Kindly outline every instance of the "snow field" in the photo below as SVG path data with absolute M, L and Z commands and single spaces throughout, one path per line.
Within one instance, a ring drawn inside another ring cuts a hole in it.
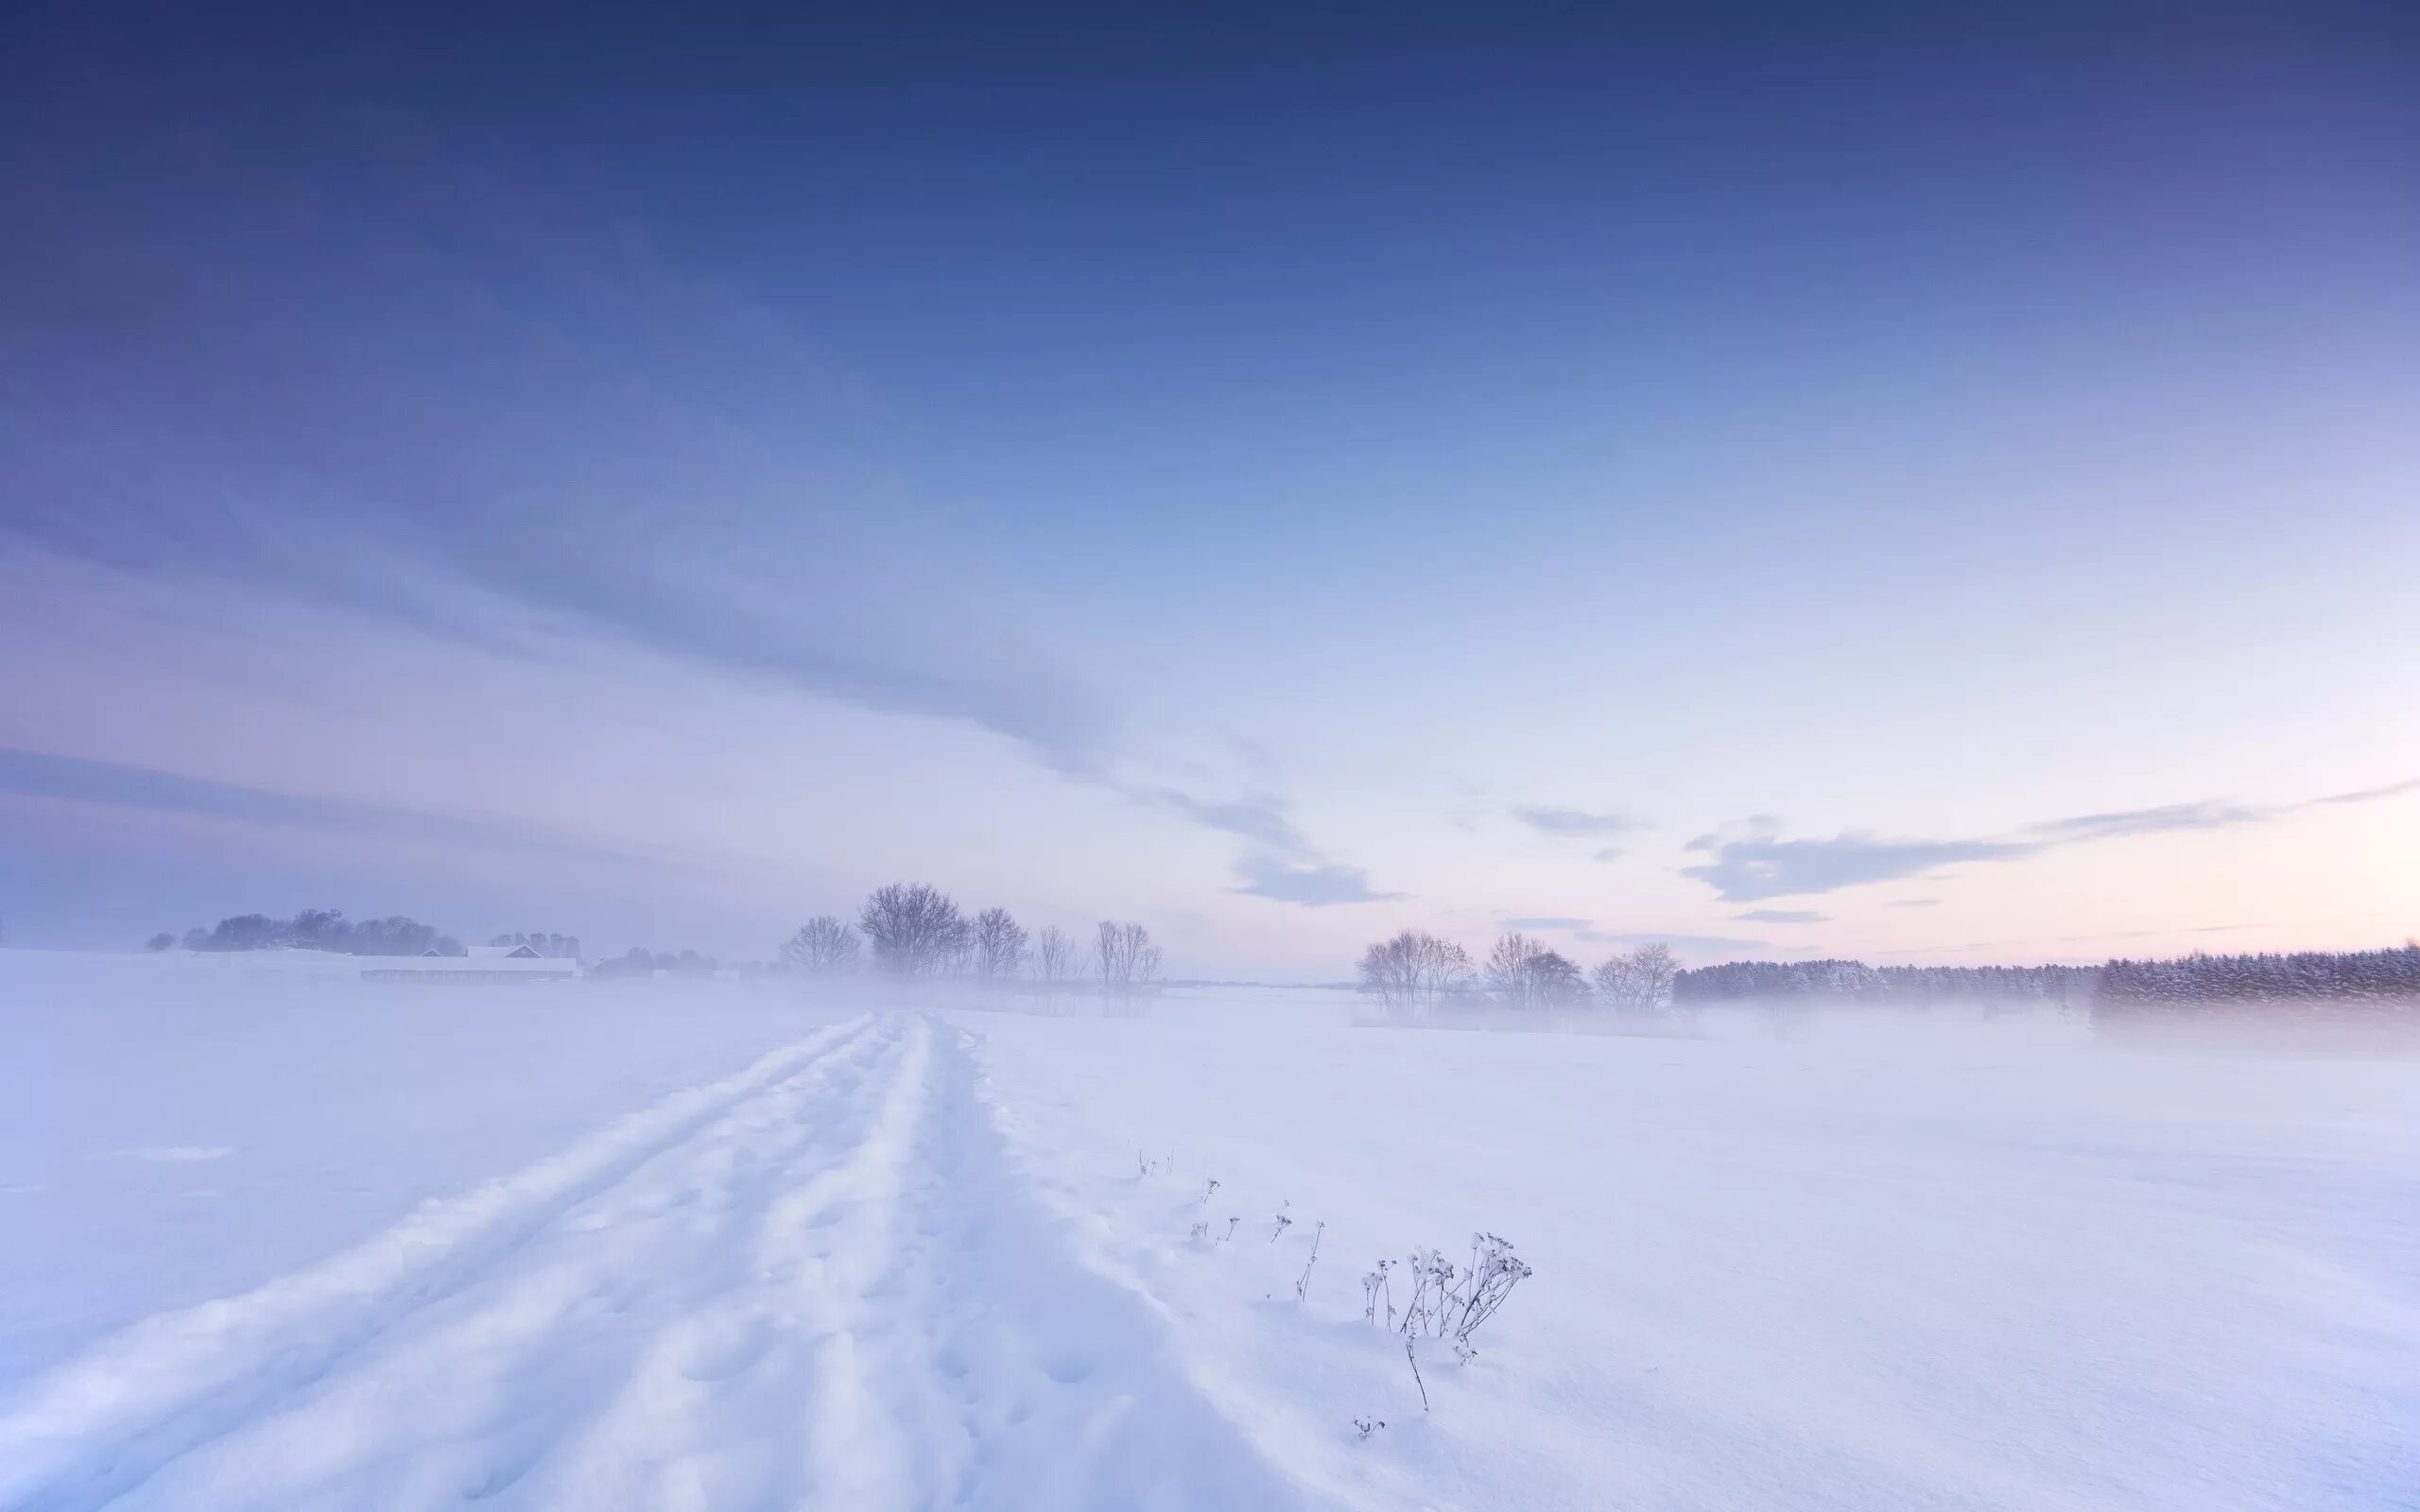
M 2420 1507 L 2420 1067 L 2411 1062 L 2110 1055 L 2034 1024 L 1698 1041 L 1357 1029 L 1328 1014 L 1167 1002 L 1144 1022 L 970 1014 L 1019 1177 L 1065 1217 L 1086 1261 L 1153 1300 L 1205 1391 L 1268 1458 L 1338 1505 L 1371 1507 L 1957 1508 L 2311 1512 Z M 1464 1367 L 1439 1340 L 1419 1347 L 1433 1411 L 1423 1414 L 1399 1342 L 1363 1323 L 1360 1280 L 1374 1259 L 1434 1244 L 1459 1265 L 1478 1228 L 1507 1235 L 1534 1267 Z M 1328 1222 L 1305 1301 L 1292 1291 L 1320 1220 Z M 1191 1224 L 1242 1218 L 1232 1244 L 1194 1242 Z M 1363 1440 L 1354 1417 L 1390 1424 Z M 1296 1222 L 1272 1240 L 1280 1203 Z
M 2420 1067 L 2411 1061 L 2107 1054 L 2069 1021 L 1737 1020 L 1704 1040 L 1362 1029 L 1337 995 L 1171 997 L 1131 1018 L 898 1006 L 848 1013 L 685 986 L 433 998 L 210 963 L 9 960 L 0 952 L 0 1000 L 20 1048 L 0 1125 L 0 1220 L 32 1242 L 0 1258 L 0 1339 L 73 1342 L 0 1357 L 0 1509 L 394 1507 L 1001 1509 L 1573 1508 L 2373 1512 L 2419 1505 Z M 1535 1268 L 1465 1365 L 1424 1340 L 1425 1414 L 1396 1337 L 1363 1322 L 1360 1279 L 1374 1259 L 1434 1245 L 1459 1265 L 1475 1228 L 1504 1233 Z
M 826 1029 L 722 1082 L 668 1100 L 519 1174 L 422 1213 L 337 1259 L 235 1297 L 148 1320 L 51 1375 L 0 1409 L 0 1507 L 1285 1507 L 1292 1495 L 1173 1368 L 1147 1308 L 1070 1261 L 1005 1172 L 958 1032 L 915 1014 L 891 1014 Z

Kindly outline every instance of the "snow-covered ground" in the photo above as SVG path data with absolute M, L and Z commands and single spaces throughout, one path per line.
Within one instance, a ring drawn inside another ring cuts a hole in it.
M 821 1008 L 740 983 L 397 990 L 298 958 L 78 957 L 0 954 L 0 1507 L 969 1507 L 2392 1508 L 2420 1503 L 2420 1065 L 2408 1062 L 2107 1054 L 2056 1021 L 1830 1023 L 1783 1036 L 1748 1018 L 1703 1040 L 1359 1029 L 1340 994 L 1213 992 L 1161 1003 L 1141 1018 L 1050 1017 L 864 1001 Z M 1508 1236 L 1535 1267 L 1466 1364 L 1424 1347 L 1425 1413 L 1399 1342 L 1362 1321 L 1364 1272 L 1422 1244 L 1460 1257 L 1474 1228 Z

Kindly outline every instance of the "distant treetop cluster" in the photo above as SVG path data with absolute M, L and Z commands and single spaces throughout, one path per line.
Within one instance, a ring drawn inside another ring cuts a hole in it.
M 1603 1005 L 1630 1015 L 1660 1012 L 1669 998 L 1678 962 L 1669 948 L 1657 942 L 1611 957 L 1588 974 L 1576 962 L 1518 931 L 1500 936 L 1482 967 L 1475 968 L 1461 945 L 1424 932 L 1409 930 L 1367 947 L 1359 963 L 1359 989 L 1379 998 L 1390 1017 L 1409 1022 L 1446 1006 L 1489 1005 L 1528 1009 Z
M 1873 966 L 1855 960 L 1826 959 L 1804 961 L 1736 961 L 1679 972 L 1674 983 L 1674 1000 L 1690 1005 L 1751 999 L 1818 998 L 1842 1002 L 1926 1004 L 1962 1001 L 2081 1003 L 2090 999 L 2099 968 L 2051 965 L 2028 967 Z
M 349 921 L 339 909 L 305 909 L 285 919 L 254 913 L 223 919 L 213 929 L 189 928 L 181 938 L 163 931 L 145 942 L 153 953 L 179 947 L 197 952 L 228 952 L 282 949 L 302 949 L 367 956 L 421 956 L 431 953 L 458 958 L 469 954 L 462 942 L 430 926 L 402 916 Z M 516 932 L 495 936 L 487 942 L 492 947 L 527 946 L 543 956 L 579 960 L 581 944 L 577 936 L 554 932 Z
M 424 955 L 433 949 L 441 955 L 459 956 L 468 954 L 459 940 L 401 915 L 378 919 L 348 920 L 338 909 L 305 909 L 285 919 L 253 913 L 223 919 L 212 929 L 192 928 L 178 942 L 163 933 L 147 941 L 150 950 L 161 951 L 180 942 L 185 950 L 207 952 L 302 949 L 371 956 Z
M 1571 960 L 1517 932 L 1500 936 L 1483 964 L 1476 968 L 1461 946 L 1425 933 L 1409 931 L 1368 947 L 1359 962 L 1360 989 L 1380 998 L 1394 1018 L 1416 1019 L 1445 1005 L 1506 1008 L 1607 1008 L 1631 1016 L 1693 1012 L 1714 1005 L 1790 1002 L 1863 1005 L 2091 1005 L 2097 1019 L 2232 1005 L 2309 1003 L 2420 1005 L 2420 941 L 2381 951 L 2190 957 L 2155 961 L 2114 960 L 2103 966 L 1873 966 L 1856 960 L 1737 961 L 1680 971 L 1669 949 L 1656 943 L 1612 957 L 1585 975 Z
M 2097 1013 L 2151 1014 L 2180 1008 L 2263 1003 L 2286 1004 L 2313 1002 L 2420 1003 L 2420 941 L 2395 948 L 2356 953 L 2308 953 L 2222 955 L 2197 954 L 2175 960 L 2114 960 L 2100 969 Z
M 994 906 L 968 917 L 949 896 L 926 884 L 897 883 L 880 888 L 867 898 L 854 924 L 833 914 L 811 919 L 779 947 L 780 963 L 793 972 L 820 977 L 844 976 L 867 969 L 898 980 L 955 979 L 991 988 L 1020 985 L 1048 992 L 1084 981 L 1115 997 L 1153 990 L 1163 965 L 1162 952 L 1139 922 L 1101 921 L 1087 952 L 1074 936 L 1051 925 L 1030 934 L 1004 908 Z

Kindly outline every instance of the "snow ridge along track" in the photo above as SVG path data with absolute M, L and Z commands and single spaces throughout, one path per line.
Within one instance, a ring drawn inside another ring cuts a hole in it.
M 0 1507 L 409 1508 L 413 1507 L 715 1508 L 1287 1508 L 1301 1499 L 1186 1383 L 1142 1300 L 1071 1261 L 1004 1164 L 959 1033 L 917 1015 L 843 1023 L 769 1056 L 733 1078 L 669 1098 L 514 1176 L 427 1210 L 355 1249 L 246 1295 L 147 1320 L 0 1404 Z

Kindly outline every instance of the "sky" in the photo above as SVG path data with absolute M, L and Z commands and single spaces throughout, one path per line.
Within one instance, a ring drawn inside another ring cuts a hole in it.
M 1693 960 L 1816 954 L 1968 963 L 2397 943 L 2420 916 L 2420 17 L 2397 5 L 1265 8 L 720 9 L 26 6 L 0 26 L 0 916 L 11 944 L 112 948 L 240 911 L 408 913 L 470 939 L 518 928 L 748 958 L 890 880 L 925 880 L 1036 923 L 1146 922 L 1178 975 L 1343 978 L 1364 942 L 1412 926 L 1468 943 L 1523 927 L 1583 959 L 1661 938 Z

